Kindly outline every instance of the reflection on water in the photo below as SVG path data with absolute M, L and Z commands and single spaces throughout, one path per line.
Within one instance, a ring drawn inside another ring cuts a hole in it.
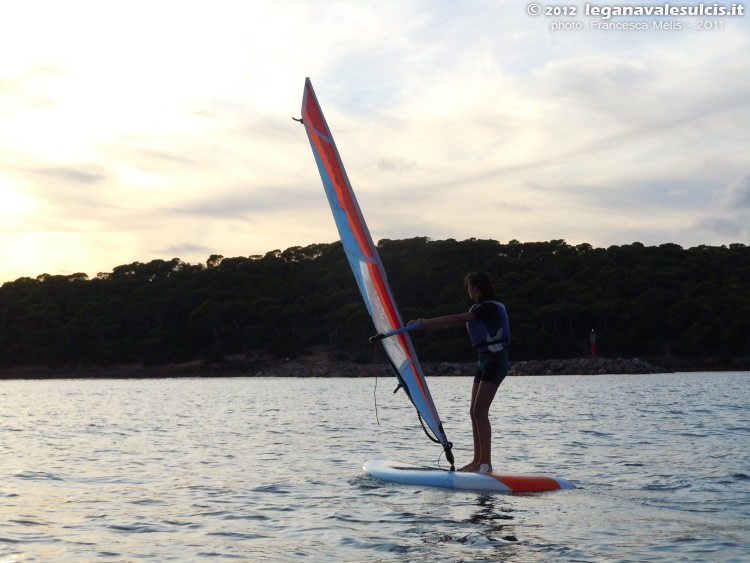
M 497 506 L 498 502 L 498 495 L 482 495 L 477 498 L 476 506 L 479 510 L 466 521 L 470 524 L 477 525 L 477 528 L 484 529 L 489 540 L 493 541 L 491 536 L 499 536 L 503 541 L 514 542 L 519 541 L 513 533 L 513 527 L 510 522 L 514 519 L 511 513 L 513 512 L 512 508 Z
M 494 464 L 499 471 L 545 473 L 571 479 L 578 490 L 526 495 L 482 494 L 386 484 L 362 474 L 363 460 L 389 458 L 430 465 L 439 464 L 442 450 L 425 439 L 412 407 L 386 384 L 379 387 L 377 424 L 371 379 L 195 379 L 169 380 L 0 381 L 0 497 L 4 517 L 0 521 L 0 561 L 180 560 L 225 559 L 250 560 L 395 560 L 477 561 L 742 560 L 750 548 L 750 373 L 582 377 L 510 377 L 504 383 L 492 409 Z M 459 461 L 471 455 L 471 429 L 467 415 L 471 379 L 443 378 L 429 382 Z

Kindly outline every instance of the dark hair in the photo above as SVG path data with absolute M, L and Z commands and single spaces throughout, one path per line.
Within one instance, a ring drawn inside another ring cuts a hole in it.
M 488 299 L 492 298 L 494 294 L 494 290 L 490 279 L 488 275 L 482 272 L 473 272 L 468 274 L 465 278 L 464 284 L 467 288 L 470 283 L 473 286 L 478 288 L 482 295 L 484 297 Z

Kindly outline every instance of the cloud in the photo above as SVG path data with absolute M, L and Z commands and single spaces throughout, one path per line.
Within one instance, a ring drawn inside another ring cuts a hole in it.
M 725 196 L 724 203 L 727 209 L 743 209 L 750 208 L 750 175 L 748 175 L 737 179 L 729 184 L 725 189 Z
M 291 212 L 308 209 L 310 205 L 318 202 L 324 198 L 321 187 L 320 193 L 314 190 L 287 188 L 279 189 L 269 181 L 269 185 L 248 185 L 240 189 L 229 190 L 202 197 L 183 206 L 162 209 L 162 211 L 199 217 L 203 216 L 223 218 L 247 218 L 256 214 L 266 214 L 270 212 Z
M 207 257 L 216 251 L 209 247 L 198 245 L 191 243 L 183 243 L 170 246 L 164 249 L 156 250 L 154 252 L 159 255 L 172 255 L 176 257 L 180 257 L 186 255 L 193 256 L 197 254 L 205 255 Z
M 413 161 L 409 161 L 397 158 L 380 158 L 375 165 L 376 170 L 380 172 L 406 173 L 416 168 L 416 163 Z
M 50 168 L 40 168 L 32 170 L 32 172 L 43 176 L 68 182 L 87 184 L 91 184 L 102 183 L 108 176 L 99 172 L 93 172 L 70 167 L 52 167 Z
M 335 240 L 337 235 L 303 128 L 289 118 L 298 117 L 304 77 L 310 75 L 374 238 L 411 236 L 536 240 L 558 238 L 607 246 L 627 242 L 726 243 L 748 234 L 741 215 L 750 205 L 746 124 L 750 122 L 750 40 L 746 19 L 734 19 L 719 36 L 708 33 L 550 33 L 548 20 L 528 17 L 523 6 L 504 1 L 462 4 L 416 0 L 377 3 L 219 0 L 209 8 L 167 0 L 157 4 L 136 0 L 123 8 L 78 0 L 68 3 L 47 2 L 43 20 L 31 4 L 17 3 L 4 14 L 9 24 L 0 37 L 0 49 L 15 55 L 0 59 L 0 186 L 7 192 L 0 230 L 7 271 L 98 271 L 128 262 L 171 257 L 203 261 L 208 254 L 237 255 L 262 254 L 271 249 Z M 263 22 L 247 33 L 247 21 Z
M 55 105 L 55 98 L 39 87 L 52 79 L 63 75 L 62 70 L 48 65 L 38 64 L 22 71 L 4 76 L 0 75 L 0 118 L 7 118 L 19 112 L 44 110 Z
M 742 217 L 735 219 L 731 219 L 723 217 L 707 217 L 697 221 L 696 228 L 698 229 L 719 235 L 723 237 L 748 237 L 750 231 L 748 217 Z

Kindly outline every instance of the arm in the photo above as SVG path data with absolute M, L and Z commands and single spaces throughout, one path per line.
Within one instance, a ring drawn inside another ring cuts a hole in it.
M 422 322 L 421 330 L 441 330 L 448 329 L 459 326 L 471 321 L 476 320 L 476 315 L 472 312 L 461 313 L 425 319 L 418 319 L 410 322 L 407 324 L 412 324 L 416 322 Z

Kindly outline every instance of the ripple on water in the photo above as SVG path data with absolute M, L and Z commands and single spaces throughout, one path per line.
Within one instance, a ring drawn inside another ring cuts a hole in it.
M 433 465 L 440 452 L 422 436 L 413 408 L 390 388 L 378 390 L 380 427 L 372 415 L 372 379 L 273 380 L 268 378 L 3 382 L 3 404 L 12 413 L 2 424 L 21 431 L 3 433 L 2 455 L 11 462 L 0 487 L 4 519 L 0 524 L 0 560 L 73 562 L 99 560 L 340 560 L 549 561 L 553 560 L 742 561 L 750 550 L 750 432 L 746 423 L 750 394 L 747 374 L 684 374 L 667 376 L 507 378 L 493 406 L 493 445 L 510 472 L 551 474 L 572 480 L 580 489 L 542 495 L 482 495 L 386 484 L 363 474 L 360 466 L 368 459 L 400 459 Z M 471 379 L 437 378 L 429 383 L 458 457 L 471 454 L 471 427 L 466 411 Z
M 61 481 L 66 480 L 64 476 L 58 474 L 41 471 L 23 471 L 14 475 L 12 477 L 24 480 L 39 481 Z

